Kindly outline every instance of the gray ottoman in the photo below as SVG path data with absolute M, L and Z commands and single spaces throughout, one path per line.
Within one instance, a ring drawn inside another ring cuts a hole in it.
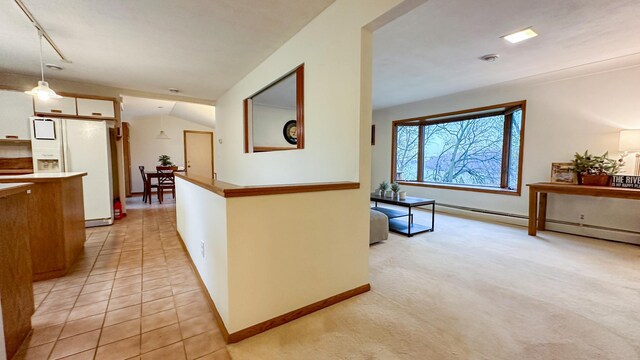
M 386 215 L 380 212 L 370 209 L 370 245 L 387 239 L 388 237 L 388 219 Z

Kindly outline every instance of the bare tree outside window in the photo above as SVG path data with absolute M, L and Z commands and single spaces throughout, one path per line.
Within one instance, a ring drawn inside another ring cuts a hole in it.
M 470 120 L 430 125 L 425 125 L 424 162 L 424 172 L 423 179 L 428 182 L 473 185 L 500 186 L 501 176 L 503 136 L 504 128 L 504 116 L 493 116 Z
M 446 114 L 396 121 L 394 123 L 395 146 L 394 161 L 395 180 L 422 183 L 426 186 L 441 186 L 462 185 L 466 188 L 481 188 L 487 191 L 500 190 L 520 194 L 519 178 L 524 120 L 524 111 L 525 101 Z
M 397 128 L 396 149 L 396 180 L 400 180 L 417 181 L 418 169 L 419 130 L 419 126 L 401 126 Z
M 520 137 L 522 125 L 522 110 L 517 110 L 513 112 L 511 126 L 511 139 L 509 154 L 509 161 L 508 184 L 509 189 L 517 189 L 518 182 L 520 153 L 519 152 L 521 145 L 521 141 Z

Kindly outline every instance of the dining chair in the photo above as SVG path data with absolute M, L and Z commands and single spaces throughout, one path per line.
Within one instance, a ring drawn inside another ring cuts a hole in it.
M 164 190 L 171 190 L 173 198 L 175 199 L 175 177 L 174 173 L 178 167 L 170 166 L 157 166 L 156 169 L 159 175 L 158 178 L 158 197 L 160 204 L 164 199 Z
M 143 202 L 147 202 L 148 199 L 150 205 L 151 203 L 151 190 L 154 188 L 158 188 L 158 184 L 151 184 L 151 180 L 147 177 L 145 171 L 144 172 L 145 167 L 143 166 L 139 166 L 139 168 L 143 182 Z

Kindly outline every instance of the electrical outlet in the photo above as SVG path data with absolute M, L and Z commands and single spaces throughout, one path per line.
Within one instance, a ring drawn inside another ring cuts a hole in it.
M 205 255 L 205 245 L 204 241 L 201 241 L 200 247 L 201 253 L 202 258 L 204 259 Z
M 579 214 L 579 225 L 582 226 L 584 225 L 585 215 L 583 214 Z

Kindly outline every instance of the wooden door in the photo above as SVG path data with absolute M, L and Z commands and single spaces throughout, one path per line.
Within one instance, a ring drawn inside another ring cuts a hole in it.
M 132 196 L 131 183 L 131 166 L 130 143 L 130 124 L 126 122 L 122 122 L 122 128 L 123 154 L 125 185 L 125 193 L 127 197 Z
M 199 131 L 184 130 L 184 142 L 185 160 L 186 172 L 192 175 L 202 176 L 208 178 L 213 178 L 214 162 L 213 132 Z
M 119 197 L 120 191 L 119 175 L 118 168 L 117 155 L 117 151 L 116 128 L 110 128 L 109 131 L 110 153 L 111 159 L 111 166 L 112 188 L 112 194 L 113 198 Z

